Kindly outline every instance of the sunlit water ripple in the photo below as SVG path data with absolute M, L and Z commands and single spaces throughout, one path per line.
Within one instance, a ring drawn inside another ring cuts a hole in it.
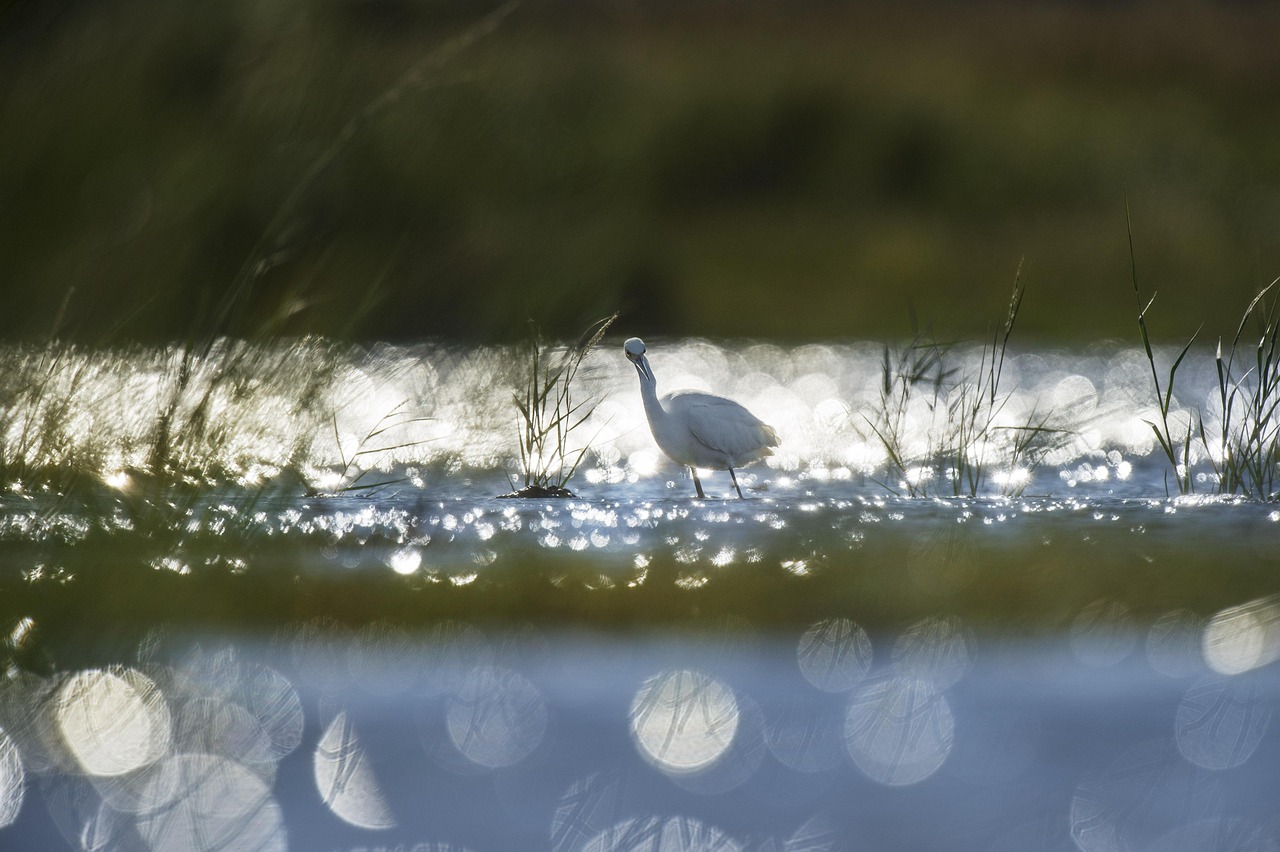
M 360 471 L 405 476 L 420 487 L 445 497 L 509 491 L 508 474 L 518 473 L 518 414 L 512 402 L 528 358 L 519 348 L 470 348 L 441 345 L 350 347 L 309 339 L 267 346 L 225 342 L 184 363 L 184 350 L 81 351 L 71 347 L 11 349 L 2 353 L 17 386 L 2 414 L 9 470 L 94 459 L 105 483 L 127 486 L 130 471 L 147 468 L 161 414 L 172 413 L 168 439 L 173 460 L 199 470 L 217 470 L 250 487 L 288 470 L 318 489 L 351 487 Z M 1157 497 L 1170 490 L 1151 424 L 1161 419 L 1148 364 L 1140 349 L 1101 345 L 1088 350 L 1012 352 L 1004 362 L 995 406 L 972 450 L 983 462 L 985 479 L 976 493 Z M 775 455 L 748 475 L 752 485 L 768 494 L 827 497 L 905 492 L 909 483 L 886 467 L 882 346 L 873 344 L 720 344 L 693 340 L 650 343 L 660 393 L 681 388 L 708 390 L 737 399 L 775 428 L 782 442 Z M 590 353 L 576 382 L 577 399 L 592 403 L 588 419 L 568 437 L 568 453 L 590 446 L 572 486 L 584 495 L 649 499 L 690 493 L 687 475 L 663 457 L 649 436 L 634 372 L 619 350 L 609 346 Z M 955 409 L 988 366 L 981 349 L 957 349 L 948 357 L 949 383 L 940 396 L 916 387 L 894 424 L 894 443 L 920 492 L 947 496 L 958 491 L 946 463 L 959 421 Z M 1216 388 L 1211 358 L 1184 362 L 1168 416 L 1177 435 L 1195 411 L 1214 426 Z M 1032 452 L 1010 462 L 1010 442 L 1030 424 L 1042 430 Z M 1194 446 L 1190 460 L 1201 491 L 1214 490 L 1205 452 Z M 714 494 L 729 493 L 720 475 L 708 475 Z

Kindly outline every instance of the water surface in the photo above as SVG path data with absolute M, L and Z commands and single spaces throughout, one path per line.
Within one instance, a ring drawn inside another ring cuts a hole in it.
M 1145 355 L 1127 347 L 1010 353 L 981 441 L 968 445 L 982 476 L 956 469 L 956 417 L 988 362 L 979 349 L 953 351 L 942 388 L 886 396 L 882 346 L 648 341 L 660 392 L 687 386 L 732 395 L 776 428 L 783 442 L 773 458 L 738 474 L 748 499 L 732 499 L 727 474 L 703 472 L 709 500 L 694 500 L 691 479 L 652 445 L 632 368 L 612 345 L 590 356 L 579 387 L 596 406 L 570 443 L 588 449 L 569 484 L 577 499 L 498 499 L 520 484 L 514 392 L 523 363 L 517 349 L 422 346 L 353 348 L 308 339 L 266 346 L 222 344 L 194 358 L 178 350 L 10 349 L 0 530 L 5 672 L 0 704 L 0 841 L 43 848 L 552 849 L 1274 849 L 1280 832 L 1267 791 L 1280 787 L 1277 659 L 1280 655 L 1280 512 L 1269 502 L 1216 493 L 1212 445 L 1188 457 L 1194 493 L 1181 496 L 1150 425 L 1160 419 Z M 1188 360 L 1169 415 L 1178 429 L 1196 414 L 1215 424 L 1212 362 Z

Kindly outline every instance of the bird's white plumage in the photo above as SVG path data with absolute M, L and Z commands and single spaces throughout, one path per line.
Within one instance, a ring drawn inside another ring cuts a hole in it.
M 669 415 L 683 420 L 693 440 L 692 465 L 700 467 L 740 467 L 770 455 L 772 447 L 778 444 L 776 433 L 737 402 L 726 398 L 695 391 L 679 391 L 663 396 L 660 401 L 663 408 Z
M 659 398 L 656 393 L 656 380 L 645 354 L 646 348 L 639 338 L 631 338 L 624 343 L 624 352 L 635 366 L 640 377 L 642 397 L 648 421 L 657 444 L 664 453 L 678 463 L 693 468 L 729 470 L 737 489 L 737 479 L 732 470 L 768 456 L 779 443 L 777 432 L 735 401 L 715 395 L 696 391 L 677 391 Z M 704 495 L 695 470 L 693 474 L 699 497 Z

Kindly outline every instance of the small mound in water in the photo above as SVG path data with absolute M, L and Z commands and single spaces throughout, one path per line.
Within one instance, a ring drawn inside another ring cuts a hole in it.
M 499 499 L 529 498 L 576 498 L 575 494 L 566 488 L 558 486 L 548 486 L 531 485 L 508 494 L 499 495 Z

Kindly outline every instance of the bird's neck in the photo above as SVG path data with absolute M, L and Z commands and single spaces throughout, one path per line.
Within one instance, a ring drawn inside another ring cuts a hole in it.
M 655 415 L 664 413 L 656 393 L 656 380 L 653 376 L 652 370 L 646 360 L 645 371 L 639 373 L 642 398 L 646 412 L 651 421 Z

